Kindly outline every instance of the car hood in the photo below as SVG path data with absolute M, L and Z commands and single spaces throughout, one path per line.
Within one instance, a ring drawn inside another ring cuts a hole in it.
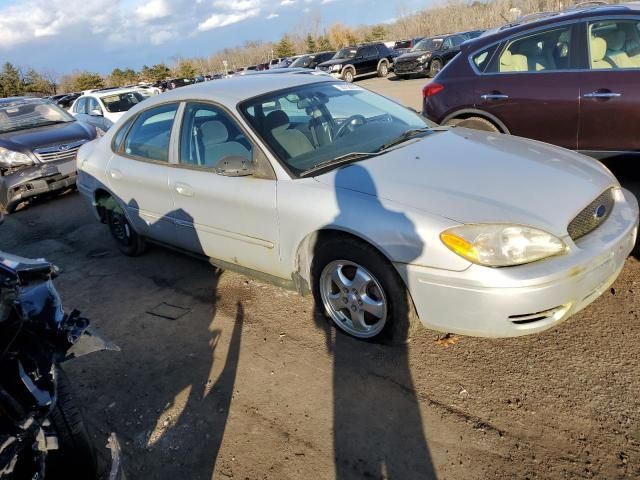
M 398 62 L 406 60 L 406 61 L 415 59 L 428 53 L 432 53 L 434 51 L 432 50 L 421 50 L 423 51 L 409 52 L 405 53 L 396 58 L 395 62 Z
M 333 59 L 323 62 L 318 65 L 318 67 L 324 67 L 341 64 L 347 63 L 354 60 L 354 58 L 350 59 Z
M 38 148 L 76 142 L 82 140 L 92 140 L 95 136 L 95 130 L 91 127 L 79 121 L 74 121 L 62 124 L 49 125 L 30 129 L 0 134 L 0 146 L 14 151 L 27 152 Z
M 610 186 L 620 186 L 614 176 L 600 163 L 583 155 L 539 142 L 500 134 L 494 134 L 461 128 L 455 128 L 441 132 L 435 132 L 417 141 L 410 141 L 388 153 L 357 163 L 368 172 L 369 178 L 363 178 L 362 169 L 344 167 L 316 177 L 317 181 L 337 189 L 346 189 L 378 197 L 397 204 L 399 208 L 407 208 L 441 216 L 460 223 L 514 223 L 537 227 L 559 236 L 567 236 L 567 224 L 584 208 Z

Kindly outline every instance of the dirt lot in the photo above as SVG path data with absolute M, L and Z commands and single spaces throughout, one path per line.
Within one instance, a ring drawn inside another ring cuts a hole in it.
M 57 284 L 67 307 L 81 309 L 104 334 L 121 346 L 122 352 L 104 352 L 70 363 L 67 368 L 76 384 L 97 442 L 103 443 L 111 431 L 117 432 L 123 442 L 129 479 L 379 479 L 639 478 L 640 474 L 640 382 L 638 366 L 640 355 L 640 262 L 631 257 L 615 286 L 586 310 L 555 329 L 532 337 L 498 340 L 459 338 L 439 343 L 437 334 L 423 329 L 406 347 L 386 347 L 350 340 L 314 318 L 312 300 L 232 273 L 217 271 L 206 263 L 157 247 L 134 259 L 119 255 L 104 226 L 96 222 L 83 198 L 75 193 L 16 212 L 0 228 L 0 248 L 30 257 L 46 257 L 63 268 Z M 376 79 L 361 83 L 419 108 L 419 91 L 425 80 L 399 82 Z M 639 192 L 638 180 L 630 167 L 619 171 L 622 182 Z

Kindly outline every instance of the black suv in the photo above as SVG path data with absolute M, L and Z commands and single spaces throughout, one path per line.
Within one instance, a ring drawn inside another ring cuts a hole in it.
M 426 38 L 417 43 L 409 52 L 400 56 L 395 59 L 394 67 L 395 75 L 404 80 L 412 74 L 425 74 L 430 77 L 434 77 L 444 66 L 451 59 L 460 51 L 460 45 L 471 37 L 465 33 L 460 33 L 448 35 Z
M 337 78 L 350 82 L 359 77 L 375 74 L 381 77 L 386 77 L 393 65 L 393 60 L 398 54 L 388 49 L 386 45 L 380 42 L 376 42 L 349 47 L 341 49 L 332 59 L 318 65 L 318 69 L 325 71 Z

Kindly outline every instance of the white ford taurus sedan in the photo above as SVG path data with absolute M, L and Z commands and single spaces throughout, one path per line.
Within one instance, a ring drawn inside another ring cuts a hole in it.
M 414 112 L 368 90 L 324 76 L 296 73 L 233 78 L 180 89 L 148 100 L 131 109 L 105 136 L 82 147 L 78 156 L 79 186 L 126 255 L 140 255 L 147 240 L 206 256 L 212 263 L 304 292 L 313 292 L 318 305 L 337 326 L 354 337 L 403 340 L 418 317 L 424 326 L 441 331 L 490 337 L 513 336 L 539 332 L 558 324 L 593 301 L 615 281 L 635 243 L 638 223 L 638 203 L 602 164 L 585 156 L 535 141 L 467 129 L 435 127 Z

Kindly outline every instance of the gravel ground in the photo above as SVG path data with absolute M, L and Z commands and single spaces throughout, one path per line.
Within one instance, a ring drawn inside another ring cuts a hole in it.
M 122 352 L 100 352 L 67 365 L 96 439 L 102 445 L 111 431 L 116 431 L 124 447 L 128 479 L 390 479 L 636 478 L 640 476 L 640 380 L 637 372 L 640 355 L 640 263 L 632 256 L 613 288 L 581 313 L 552 330 L 530 337 L 494 340 L 462 337 L 444 338 L 424 329 L 405 347 L 387 347 L 351 340 L 315 317 L 311 299 L 229 272 L 220 272 L 203 262 L 156 246 L 135 260 L 119 255 L 105 227 L 95 221 L 85 201 L 76 192 L 36 204 L 9 217 L 0 229 L 0 248 L 30 257 L 46 257 L 61 267 L 63 273 L 56 281 L 67 308 L 79 308 L 103 334 L 121 346 Z M 423 80 L 399 82 L 373 78 L 361 84 L 418 108 Z M 615 170 L 625 185 L 639 193 L 637 173 L 620 161 Z

